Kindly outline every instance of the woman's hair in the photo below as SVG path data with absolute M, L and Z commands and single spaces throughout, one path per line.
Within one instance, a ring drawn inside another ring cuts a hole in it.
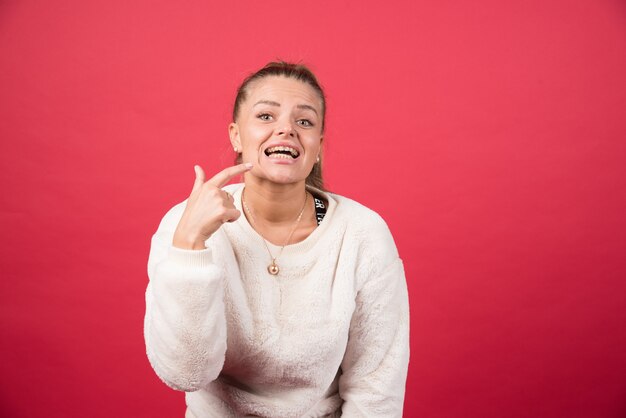
M 324 92 L 317 79 L 311 70 L 304 65 L 281 61 L 277 62 L 270 62 L 256 72 L 248 76 L 242 83 L 238 89 L 233 109 L 233 122 L 237 119 L 241 105 L 246 100 L 249 87 L 254 82 L 270 76 L 280 76 L 297 80 L 305 83 L 312 87 L 320 97 L 322 106 L 321 128 L 323 133 L 324 128 L 326 104 Z M 311 172 L 306 179 L 306 184 L 320 190 L 324 190 L 322 171 L 322 153 L 320 152 L 319 162 L 315 163 Z M 241 154 L 238 153 L 235 160 L 236 165 L 242 162 Z

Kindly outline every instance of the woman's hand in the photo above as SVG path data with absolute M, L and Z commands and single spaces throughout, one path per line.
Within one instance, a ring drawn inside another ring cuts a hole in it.
M 252 169 L 252 164 L 247 163 L 226 168 L 207 181 L 205 181 L 205 173 L 199 165 L 194 166 L 196 176 L 194 184 L 185 209 L 174 234 L 173 244 L 176 248 L 197 250 L 206 248 L 204 244 L 207 239 L 225 223 L 237 220 L 242 213 L 235 208 L 233 197 L 221 189 L 225 185 L 234 177 Z

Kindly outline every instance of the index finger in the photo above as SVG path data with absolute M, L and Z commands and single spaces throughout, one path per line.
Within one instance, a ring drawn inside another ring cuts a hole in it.
M 244 173 L 252 168 L 252 163 L 245 163 L 230 167 L 229 167 L 221 171 L 206 182 L 216 187 L 221 188 L 227 184 L 232 178 L 236 176 Z

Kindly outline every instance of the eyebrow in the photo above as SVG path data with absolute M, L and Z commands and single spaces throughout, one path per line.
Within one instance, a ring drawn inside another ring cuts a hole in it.
M 260 104 L 266 104 L 272 106 L 280 107 L 280 103 L 274 101 L 268 100 L 260 100 L 254 104 L 253 107 L 254 107 Z M 307 109 L 311 110 L 317 115 L 318 113 L 316 109 L 312 106 L 307 104 L 300 104 L 296 106 L 296 107 L 300 109 Z
M 258 105 L 261 104 L 265 104 L 273 106 L 280 107 L 280 105 L 278 102 L 267 100 L 260 100 L 253 105 L 253 107 Z

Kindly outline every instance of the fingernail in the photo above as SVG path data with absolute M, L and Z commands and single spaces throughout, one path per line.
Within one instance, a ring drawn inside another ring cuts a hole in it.
M 253 167 L 253 164 L 251 163 L 245 163 L 245 167 L 249 169 Z

